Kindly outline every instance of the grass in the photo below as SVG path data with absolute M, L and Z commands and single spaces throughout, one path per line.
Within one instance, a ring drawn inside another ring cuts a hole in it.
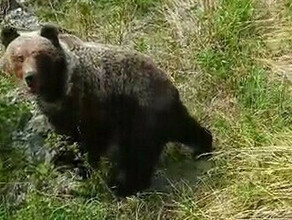
M 104 183 L 100 172 L 88 181 L 78 181 L 71 173 L 60 174 L 52 165 L 43 163 L 31 164 L 23 159 L 18 151 L 5 152 L 0 158 L 0 189 L 2 201 L 0 208 L 0 219 L 148 219 L 292 219 L 292 213 L 292 162 L 292 134 L 291 39 L 291 14 L 292 2 L 288 0 L 271 1 L 255 0 L 213 0 L 208 1 L 190 0 L 142 0 L 74 1 L 31 1 L 41 21 L 52 21 L 72 31 L 83 39 L 115 44 L 138 50 L 151 56 L 169 75 L 179 89 L 181 96 L 191 113 L 212 130 L 216 140 L 216 151 L 212 161 L 212 168 L 200 174 L 195 184 L 183 179 L 171 182 L 171 190 L 166 193 L 146 193 L 141 197 L 133 197 L 117 202 L 108 191 Z M 21 127 L 21 118 L 27 114 L 29 108 L 24 104 L 11 105 L 2 97 L 12 89 L 12 83 L 6 79 L 0 78 L 0 126 L 1 148 L 10 149 L 12 130 Z M 9 194 L 25 183 L 25 200 L 18 205 Z M 168 154 L 169 162 L 175 164 L 181 163 Z

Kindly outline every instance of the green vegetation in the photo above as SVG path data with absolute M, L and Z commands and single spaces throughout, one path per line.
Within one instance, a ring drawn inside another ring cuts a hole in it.
M 200 174 L 196 184 L 181 179 L 172 183 L 170 191 L 166 193 L 145 193 L 141 197 L 133 197 L 117 202 L 108 190 L 99 173 L 87 181 L 79 181 L 69 173 L 61 174 L 50 164 L 28 164 L 20 152 L 2 151 L 11 147 L 11 132 L 22 125 L 21 118 L 29 112 L 27 104 L 9 105 L 3 96 L 12 89 L 12 82 L 3 77 L 0 78 L 0 192 L 2 204 L 0 208 L 0 219 L 56 219 L 60 220 L 89 219 L 215 219 L 292 219 L 292 100 L 291 74 L 292 63 L 291 48 L 292 0 L 267 1 L 259 0 L 229 0 L 207 1 L 185 0 L 102 0 L 34 1 L 30 1 L 42 21 L 52 21 L 73 32 L 83 39 L 120 45 L 141 51 L 151 56 L 166 71 L 176 84 L 188 108 L 201 122 L 210 127 L 216 137 L 216 151 L 212 161 L 212 168 Z M 25 200 L 18 204 L 9 193 L 22 191 L 26 194 Z M 182 163 L 169 155 L 167 160 L 174 165 Z

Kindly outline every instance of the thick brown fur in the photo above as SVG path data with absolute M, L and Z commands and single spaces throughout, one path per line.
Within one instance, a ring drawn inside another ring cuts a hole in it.
M 118 146 L 117 170 L 111 182 L 116 188 L 117 195 L 124 196 L 133 194 L 148 187 L 151 181 L 151 177 L 164 145 L 170 141 L 180 142 L 191 146 L 196 154 L 207 153 L 212 150 L 212 137 L 211 133 L 190 116 L 187 110 L 180 100 L 178 91 L 162 70 L 148 57 L 140 53 L 119 48 L 95 43 L 85 42 L 72 35 L 58 35 L 58 29 L 51 25 L 45 25 L 39 33 L 28 37 L 20 36 L 12 40 L 6 37 L 4 42 L 10 41 L 4 55 L 4 70 L 23 79 L 33 94 L 37 96 L 38 105 L 55 128 L 57 132 L 71 136 L 83 146 L 88 153 L 88 160 L 93 166 L 97 164 L 101 155 L 105 154 L 113 144 Z M 22 57 L 20 61 L 15 61 L 15 57 Z

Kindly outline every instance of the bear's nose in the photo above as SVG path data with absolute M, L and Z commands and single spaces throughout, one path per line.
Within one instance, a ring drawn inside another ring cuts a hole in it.
M 26 74 L 25 81 L 28 86 L 28 87 L 32 87 L 33 86 L 36 74 L 34 72 L 30 72 Z

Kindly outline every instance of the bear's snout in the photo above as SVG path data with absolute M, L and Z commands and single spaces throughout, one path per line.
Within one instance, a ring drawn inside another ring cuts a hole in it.
M 33 91 L 35 89 L 36 77 L 36 72 L 32 71 L 29 71 L 31 72 L 27 72 L 25 75 L 25 78 L 24 79 L 28 87 Z

